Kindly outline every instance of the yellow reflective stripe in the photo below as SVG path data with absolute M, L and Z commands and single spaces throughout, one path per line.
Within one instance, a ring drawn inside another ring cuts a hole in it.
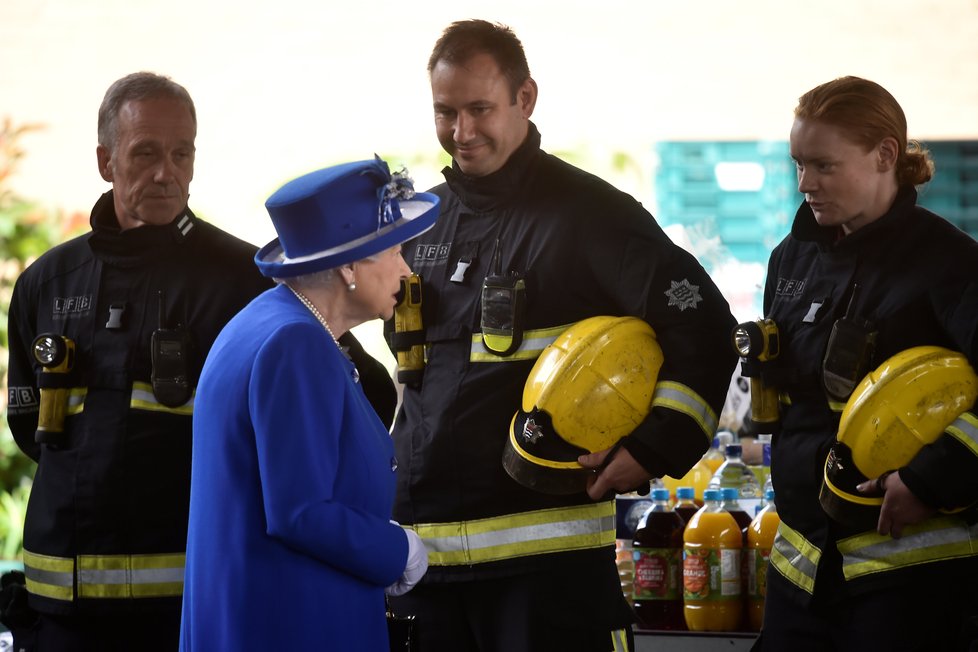
M 625 629 L 618 629 L 611 632 L 613 648 L 613 652 L 630 652 L 628 644 L 627 635 Z
M 170 554 L 138 555 L 79 555 L 78 560 L 78 596 L 88 598 L 130 598 L 176 596 L 182 595 L 185 560 L 185 554 Z
M 25 549 L 23 552 L 24 568 L 27 589 L 30 593 L 54 599 L 69 601 L 73 601 L 74 560 L 70 558 L 63 558 L 33 553 Z
M 838 548 L 843 557 L 843 570 L 845 578 L 849 580 L 867 575 L 941 560 L 978 555 L 978 524 L 970 526 L 961 519 L 950 517 L 939 517 L 905 528 L 900 540 L 870 532 L 843 539 L 837 543 Z
M 130 408 L 166 412 L 183 415 L 192 415 L 195 393 L 191 397 L 186 404 L 175 408 L 165 406 L 157 402 L 154 395 L 150 383 L 134 382 L 131 397 Z M 83 413 L 88 388 L 73 388 L 69 389 L 65 415 L 71 416 Z
M 697 393 L 687 386 L 673 381 L 657 382 L 652 401 L 652 407 L 664 407 L 678 411 L 692 418 L 703 430 L 710 444 L 718 427 L 718 419 L 712 408 Z
M 471 340 L 470 357 L 470 362 L 506 362 L 536 359 L 547 346 L 553 343 L 559 335 L 572 324 L 549 328 L 524 331 L 521 345 L 513 354 L 506 356 L 500 356 L 487 352 L 482 340 L 483 333 L 473 333 Z
M 831 411 L 839 413 L 843 412 L 846 406 L 846 403 L 828 400 L 828 405 Z
M 193 409 L 195 397 L 195 390 L 192 394 L 190 399 L 184 405 L 174 408 L 163 405 L 157 402 L 150 384 L 142 382 L 134 382 L 131 397 L 130 407 L 134 409 L 163 412 L 174 414 L 191 416 L 193 413 Z
M 799 533 L 788 526 L 782 521 L 779 525 L 773 546 L 770 555 L 769 561 L 784 577 L 808 593 L 813 593 L 817 567 L 822 551 L 816 546 L 807 540 Z
M 185 553 L 169 554 L 133 555 L 80 555 L 77 560 L 78 598 L 128 598 L 178 596 L 182 595 L 185 560 Z M 73 559 L 38 554 L 24 550 L 24 563 L 27 588 L 30 593 L 55 599 L 72 601 L 76 565 Z
M 429 564 L 446 566 L 496 561 L 552 552 L 600 547 L 615 544 L 615 508 L 613 500 L 601 503 L 564 508 L 547 509 L 499 517 L 452 523 L 418 524 L 411 526 L 423 540 L 429 554 Z
M 87 388 L 71 388 L 69 391 L 65 414 L 68 416 L 76 415 L 84 411 L 84 402 L 87 395 Z
M 978 419 L 973 413 L 965 412 L 956 419 L 946 430 L 952 436 L 964 445 L 976 455 L 978 455 Z

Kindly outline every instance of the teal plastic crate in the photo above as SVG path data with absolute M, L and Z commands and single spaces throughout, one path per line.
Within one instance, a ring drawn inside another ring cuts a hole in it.
M 974 237 L 978 238 L 978 140 L 957 140 L 955 141 L 928 141 L 921 144 L 930 151 L 935 164 L 935 176 L 931 181 L 920 188 L 918 194 L 919 204 L 940 215 Z
M 789 232 L 791 220 L 803 198 L 797 190 L 797 178 L 786 141 L 669 141 L 656 144 L 659 165 L 654 175 L 657 203 L 656 217 L 662 225 L 700 226 L 707 234 L 717 236 L 731 255 L 741 261 L 766 263 L 772 249 Z

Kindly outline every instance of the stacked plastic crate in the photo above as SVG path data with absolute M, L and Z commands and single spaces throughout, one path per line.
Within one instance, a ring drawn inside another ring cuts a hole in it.
M 974 237 L 978 239 L 978 140 L 962 141 L 929 141 L 922 144 L 930 151 L 935 163 L 936 170 L 934 178 L 919 190 L 919 204 L 928 208 L 943 217 Z
M 668 141 L 656 145 L 659 162 L 655 175 L 656 217 L 663 226 L 681 224 L 691 231 L 705 237 L 717 236 L 732 256 L 741 261 L 766 263 L 772 249 L 788 232 L 796 210 L 803 198 L 797 191 L 796 173 L 785 141 Z

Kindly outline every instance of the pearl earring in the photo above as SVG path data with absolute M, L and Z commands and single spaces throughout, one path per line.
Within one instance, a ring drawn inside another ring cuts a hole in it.
M 347 286 L 348 291 L 352 292 L 356 290 L 356 285 L 355 281 L 351 281 Z

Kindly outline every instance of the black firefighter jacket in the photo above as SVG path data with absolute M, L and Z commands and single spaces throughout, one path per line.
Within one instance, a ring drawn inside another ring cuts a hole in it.
M 186 212 L 170 224 L 119 231 L 110 191 L 96 202 L 91 219 L 93 231 L 51 249 L 28 268 L 17 281 L 10 306 L 9 425 L 20 448 L 38 463 L 24 529 L 24 557 L 31 604 L 39 610 L 64 614 L 78 608 L 112 609 L 130 605 L 178 600 L 181 595 L 189 494 L 193 392 L 203 361 L 215 337 L 230 318 L 271 283 L 260 275 L 253 261 L 255 248 Z M 189 395 L 177 406 L 157 398 L 152 388 L 151 337 L 160 328 L 176 336 L 163 345 L 184 362 Z M 55 447 L 35 443 L 41 386 L 65 388 L 69 393 L 62 445 Z M 76 347 L 74 364 L 67 373 L 45 373 L 32 356 L 32 340 L 43 332 L 69 337 Z
M 903 187 L 889 213 L 844 238 L 837 229 L 818 226 L 807 203 L 800 206 L 790 234 L 771 255 L 764 299 L 766 315 L 775 321 L 781 334 L 781 352 L 777 362 L 781 377 L 782 430 L 773 437 L 772 470 L 777 505 L 783 526 L 771 558 L 777 581 L 786 582 L 801 602 L 807 602 L 816 591 L 827 596 L 846 586 L 851 593 L 910 582 L 914 573 L 957 572 L 978 558 L 978 529 L 967 511 L 936 517 L 897 540 L 870 532 L 848 531 L 825 516 L 818 499 L 828 447 L 835 440 L 843 403 L 830 403 L 823 388 L 822 362 L 834 323 L 848 313 L 852 319 L 866 320 L 877 334 L 869 371 L 897 352 L 919 345 L 937 345 L 964 353 L 973 366 L 978 366 L 978 243 L 945 220 L 916 205 L 916 190 Z M 899 474 L 914 495 L 932 507 L 953 510 L 974 506 L 978 498 L 978 424 L 973 406 L 935 442 L 925 446 Z
M 673 244 L 641 204 L 605 182 L 540 150 L 538 130 L 532 125 L 528 138 L 501 170 L 482 178 L 465 177 L 457 168 L 444 170 L 448 182 L 433 189 L 442 199 L 441 216 L 432 229 L 404 246 L 405 259 L 423 279 L 422 311 L 428 360 L 420 386 L 406 387 L 393 432 L 399 468 L 394 520 L 414 526 L 428 546 L 430 566 L 425 581 L 453 581 L 560 566 L 568 583 L 580 581 L 590 564 L 575 564 L 575 560 L 614 557 L 614 501 L 592 502 L 584 492 L 566 496 L 545 495 L 523 487 L 509 477 L 500 463 L 512 420 L 520 405 L 525 381 L 537 357 L 565 328 L 585 318 L 600 315 L 640 317 L 653 327 L 664 355 L 650 414 L 623 444 L 651 474 L 681 477 L 701 456 L 711 441 L 736 359 L 729 341 L 733 320 L 728 305 L 703 268 L 688 253 Z M 522 346 L 502 358 L 488 352 L 481 343 L 480 290 L 497 253 L 501 273 L 521 275 L 526 285 Z

